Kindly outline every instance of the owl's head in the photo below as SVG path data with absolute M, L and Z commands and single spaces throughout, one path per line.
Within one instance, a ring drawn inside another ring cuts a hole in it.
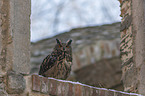
M 57 44 L 56 45 L 54 49 L 60 52 L 70 52 L 71 50 L 71 44 L 72 40 L 68 40 L 66 43 L 62 43 L 60 40 L 56 39 Z

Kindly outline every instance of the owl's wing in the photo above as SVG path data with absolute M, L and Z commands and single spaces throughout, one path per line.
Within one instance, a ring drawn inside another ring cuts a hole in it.
M 44 75 L 45 72 L 54 66 L 56 61 L 57 61 L 57 58 L 53 56 L 49 55 L 43 60 L 43 61 L 40 67 L 39 74 L 40 75 Z

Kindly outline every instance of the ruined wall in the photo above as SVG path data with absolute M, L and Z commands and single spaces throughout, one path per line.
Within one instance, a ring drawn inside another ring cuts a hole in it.
M 120 41 L 120 23 L 113 23 L 115 24 L 111 24 L 100 26 L 89 27 L 83 28 L 77 28 L 65 33 L 61 34 L 58 35 L 51 38 L 45 39 L 32 44 L 31 47 L 31 73 L 38 73 L 39 67 L 42 61 L 47 55 L 51 53 L 56 43 L 56 40 L 54 39 L 58 38 L 64 42 L 65 42 L 69 39 L 71 39 L 73 40 L 72 44 L 73 50 L 73 66 L 72 70 L 75 71 L 80 69 L 91 64 L 93 64 L 100 60 L 104 58 L 108 58 L 117 57 L 120 55 L 119 47 Z
M 119 53 L 120 35 L 120 23 L 116 23 L 114 24 L 99 26 L 90 27 L 82 28 L 78 28 L 74 29 L 69 32 L 66 32 L 62 34 L 60 34 L 54 37 L 42 40 L 32 44 L 31 49 L 31 64 L 32 66 L 31 73 L 37 73 L 39 68 L 39 66 L 44 58 L 45 57 L 52 52 L 54 45 L 55 47 L 56 41 L 55 39 L 58 38 L 64 42 L 71 38 L 73 40 L 72 44 L 73 50 L 73 62 L 74 64 L 72 69 L 75 70 L 77 70 L 81 68 L 90 64 L 94 64 L 95 62 L 100 60 L 103 58 L 111 58 L 117 56 L 119 56 L 120 52 Z
M 79 70 L 75 71 L 75 73 L 76 81 L 80 81 L 79 82 L 93 86 L 104 88 L 114 89 L 116 90 L 123 91 L 123 85 L 121 81 L 122 72 L 121 69 L 121 61 L 119 57 L 115 57 L 113 58 L 107 59 L 103 59 L 95 63 L 88 66 L 84 67 Z
M 29 78 L 29 82 L 32 82 L 31 89 L 33 90 L 29 91 L 29 96 L 50 96 L 48 95 L 53 96 L 141 96 L 143 95 L 132 93 L 128 93 L 120 91 L 113 90 L 104 88 L 100 88 L 94 87 L 79 83 L 80 82 L 74 82 L 62 80 L 60 80 L 52 78 L 45 78 L 37 75 L 33 75 Z
M 142 96 L 138 94 L 128 93 L 102 88 L 93 87 L 82 84 L 77 82 L 73 82 L 55 79 L 51 78 L 47 78 L 41 77 L 37 75 L 29 75 L 30 69 L 30 14 L 30 0 L 0 0 L 0 96 L 48 96 L 55 95 L 68 96 L 68 94 L 73 96 L 89 96 L 87 95 L 94 96 L 109 96 L 107 95 L 114 96 Z M 133 3 L 132 4 L 134 9 L 137 7 L 137 11 L 134 10 L 132 17 L 133 18 L 135 18 L 131 21 L 134 22 L 133 29 L 135 33 L 135 36 L 133 33 L 133 44 L 135 44 L 138 46 L 133 47 L 133 52 L 136 56 L 132 59 L 136 62 L 132 64 L 137 65 L 132 68 L 136 70 L 134 71 L 134 70 L 127 69 L 127 71 L 123 71 L 125 75 L 124 76 L 123 78 L 125 82 L 125 86 L 127 89 L 130 88 L 127 84 L 133 84 L 132 82 L 136 82 L 136 79 L 138 82 L 138 86 L 137 87 L 139 93 L 143 93 L 144 91 L 144 65 L 143 63 L 144 59 L 143 56 L 145 55 L 140 53 L 144 53 L 144 41 L 142 37 L 143 35 L 144 37 L 143 31 L 144 33 L 144 26 L 141 24 L 144 24 L 144 21 L 138 22 L 135 21 L 139 19 L 144 15 L 145 11 L 144 13 L 137 16 L 138 12 L 143 11 L 138 9 L 139 8 L 143 6 L 138 6 L 144 4 L 143 1 L 132 1 Z M 119 51 L 113 51 L 114 49 L 110 49 L 111 51 L 104 51 L 113 47 L 109 47 L 106 49 L 105 45 L 100 45 L 102 46 L 101 48 L 105 50 L 100 52 L 105 55 L 100 55 L 103 57 L 107 56 L 105 57 L 115 56 L 120 53 L 117 52 Z M 114 45 L 108 41 L 112 41 L 112 38 L 117 35 L 115 33 L 109 37 L 106 36 L 105 38 L 110 38 L 106 40 L 102 39 L 101 43 L 106 44 L 104 43 L 111 44 L 108 46 L 115 46 L 117 49 L 116 45 Z M 86 37 L 88 41 L 85 41 L 82 37 L 79 41 L 75 42 L 81 49 L 84 46 L 79 46 L 81 42 L 87 42 L 90 44 L 90 41 L 89 42 L 90 37 L 86 33 Z M 138 74 L 138 78 L 132 79 L 129 83 L 126 79 L 127 76 L 133 77 L 134 73 L 135 72 Z M 71 35 L 78 39 L 80 37 L 77 37 L 78 33 L 76 34 Z M 110 55 L 106 55 L 103 53 L 108 52 L 112 54 Z M 108 34 L 108 32 L 102 32 L 98 34 Z M 92 42 L 94 39 L 98 40 L 98 38 L 104 38 L 100 36 L 98 37 L 93 39 Z M 46 43 L 46 47 L 51 42 L 51 40 Z M 37 50 L 35 55 L 39 56 L 39 50 L 38 52 Z M 137 62 L 138 58 L 140 62 Z M 126 66 L 126 68 L 131 68 L 127 66 Z M 65 90 L 64 91 L 65 88 L 69 88 Z M 42 43 L 44 42 L 40 42 L 38 43 Z M 87 51 L 85 52 L 89 52 L 91 51 Z M 94 45 L 94 41 L 93 43 L 92 44 Z M 113 31 L 108 31 L 111 32 Z M 63 36 L 62 39 L 64 38 Z M 83 39 L 84 41 L 81 40 Z M 99 52 L 101 51 L 96 51 Z M 90 60 L 92 59 L 87 59 Z M 123 68 L 125 67 L 124 65 Z M 127 75 L 130 74 L 132 75 Z M 134 89 L 134 84 L 133 86 Z
M 30 70 L 29 61 L 30 63 L 30 8 L 30 0 L 0 0 L 0 96 L 8 96 L 12 96 L 15 94 L 19 94 L 24 93 L 26 87 L 26 83 L 25 76 L 29 74 Z
M 78 81 L 87 84 L 94 86 L 109 88 L 114 88 L 118 90 L 123 90 L 121 80 L 121 65 L 119 45 L 120 43 L 120 22 L 116 23 L 103 25 L 101 26 L 97 26 L 80 28 L 72 29 L 71 31 L 64 33 L 58 35 L 51 38 L 45 39 L 32 44 L 31 47 L 31 73 L 38 73 L 40 64 L 45 57 L 52 52 L 54 45 L 55 47 L 56 42 L 56 38 L 62 39 L 64 43 L 65 42 L 69 39 L 71 38 L 73 40 L 72 44 L 73 50 L 73 60 L 72 73 L 70 77 L 68 80 Z
M 145 63 L 144 64 L 145 58 L 145 45 L 144 41 L 145 37 L 144 31 L 145 33 L 145 1 L 143 0 L 119 0 L 121 4 L 121 14 L 122 18 L 121 27 L 121 43 L 120 47 L 122 60 L 123 61 L 122 65 L 122 69 L 123 75 L 122 73 L 122 78 L 124 85 L 124 90 L 126 91 L 133 92 L 137 92 L 145 95 L 145 77 L 145 73 L 144 69 Z

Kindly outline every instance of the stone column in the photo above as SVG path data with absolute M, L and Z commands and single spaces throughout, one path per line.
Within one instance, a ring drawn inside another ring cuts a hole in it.
M 138 92 L 144 95 L 145 95 L 145 0 L 132 0 L 132 11 L 133 25 L 134 41 L 134 61 L 136 62 L 134 62 L 137 69 L 138 75 L 137 73 L 138 87 Z
M 24 76 L 28 75 L 30 70 L 30 27 L 30 15 L 31 9 L 30 5 L 31 1 L 29 0 L 0 0 L 0 78 L 3 78 L 0 83 L 2 82 L 5 88 L 3 89 L 7 89 L 7 92 L 11 94 L 12 93 L 22 93 L 25 88 L 25 81 Z M 15 85 L 14 83 L 15 81 Z
M 122 69 L 123 75 L 122 73 L 122 78 L 124 85 L 124 90 L 126 91 L 133 92 L 137 92 L 141 94 L 145 95 L 145 1 L 143 0 L 119 0 L 121 4 L 121 14 L 122 18 L 121 27 L 121 42 L 120 47 L 122 63 Z

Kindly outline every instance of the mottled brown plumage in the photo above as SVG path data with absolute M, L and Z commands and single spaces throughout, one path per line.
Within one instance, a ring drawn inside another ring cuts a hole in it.
M 61 43 L 61 41 L 57 39 L 56 38 L 57 44 L 54 49 L 53 52 L 44 59 L 40 67 L 39 74 L 40 75 L 44 76 L 45 77 L 51 77 L 61 79 L 66 79 L 69 75 L 71 70 L 72 62 L 72 51 L 71 44 L 72 40 L 69 40 L 65 43 Z

